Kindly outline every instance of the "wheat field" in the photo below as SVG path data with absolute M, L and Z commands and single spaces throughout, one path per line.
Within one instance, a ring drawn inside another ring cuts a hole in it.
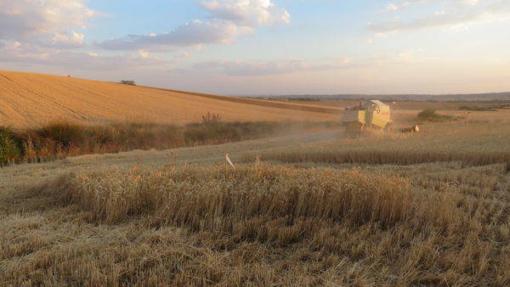
M 203 115 L 209 112 L 219 114 L 225 121 L 258 121 L 262 119 L 269 121 L 324 121 L 336 119 L 335 110 L 323 107 L 291 104 L 258 100 L 251 100 L 199 94 L 152 88 L 125 85 L 114 83 L 77 79 L 79 78 L 12 72 L 0 71 L 0 122 L 1 126 L 22 127 L 42 126 L 56 120 L 84 124 L 102 124 L 110 122 L 143 122 L 165 124 L 182 124 L 199 121 Z
M 463 103 L 404 103 L 394 106 L 396 127 L 416 124 L 419 110 L 433 107 L 450 120 L 420 123 L 421 133 L 404 135 L 397 130 L 369 133 L 352 138 L 338 125 L 329 123 L 340 115 L 313 110 L 324 103 L 279 103 L 248 104 L 239 99 L 225 101 L 209 95 L 182 95 L 184 101 L 247 107 L 267 112 L 280 111 L 277 120 L 302 121 L 302 115 L 310 115 L 314 121 L 327 121 L 320 125 L 281 122 L 282 128 L 270 136 L 212 145 L 195 145 L 163 150 L 138 150 L 109 154 L 91 154 L 38 163 L 23 163 L 0 168 L 0 286 L 408 286 L 510 286 L 510 109 L 468 111 L 458 109 Z M 67 83 L 66 91 L 91 85 L 107 93 L 110 88 L 133 99 L 153 89 L 64 78 L 59 84 Z M 158 90 L 153 97 L 172 98 L 170 91 Z M 235 170 L 224 161 L 226 153 L 233 159 Z M 255 122 L 262 116 L 253 113 Z M 37 75 L 33 81 L 46 77 Z

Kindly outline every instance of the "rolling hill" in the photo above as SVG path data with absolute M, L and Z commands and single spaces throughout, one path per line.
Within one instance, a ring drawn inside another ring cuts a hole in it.
M 335 120 L 338 110 L 334 108 L 231 97 L 226 97 L 139 86 L 132 86 L 115 83 L 80 79 L 71 77 L 67 77 L 15 72 L 0 71 L 0 126 L 23 127 L 40 126 L 52 121 L 62 120 L 84 124 L 101 124 L 111 122 L 147 122 L 167 124 L 182 124 L 199 121 L 203 115 L 209 112 L 219 114 L 225 121 L 282 121 L 286 120 L 309 121 Z

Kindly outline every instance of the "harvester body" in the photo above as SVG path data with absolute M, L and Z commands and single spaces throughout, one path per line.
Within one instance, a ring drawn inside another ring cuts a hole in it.
M 385 104 L 378 100 L 371 100 L 367 101 L 361 102 L 358 105 L 349 107 L 346 108 L 343 117 L 342 122 L 348 129 L 353 131 L 362 130 L 366 127 L 371 128 L 380 129 L 384 129 L 388 128 L 391 123 L 391 110 L 390 106 Z

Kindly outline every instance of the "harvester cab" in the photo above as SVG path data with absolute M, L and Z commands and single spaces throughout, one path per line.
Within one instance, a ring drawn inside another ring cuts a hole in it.
M 387 129 L 391 124 L 391 107 L 378 100 L 361 101 L 358 105 L 347 107 L 344 112 L 342 122 L 348 133 L 358 133 L 362 131 L 366 128 L 377 129 Z

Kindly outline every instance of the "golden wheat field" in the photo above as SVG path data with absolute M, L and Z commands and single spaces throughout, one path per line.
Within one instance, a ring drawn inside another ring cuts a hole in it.
M 23 127 L 41 126 L 53 121 L 68 121 L 83 124 L 102 124 L 110 122 L 144 122 L 166 124 L 182 124 L 199 121 L 202 115 L 211 112 L 220 114 L 225 121 L 258 121 L 262 119 L 269 121 L 296 120 L 303 121 L 335 120 L 334 110 L 321 107 L 291 104 L 284 104 L 276 102 L 242 99 L 198 94 L 105 82 L 85 80 L 70 77 L 54 76 L 26 73 L 0 71 L 0 122 L 1 126 Z
M 376 132 L 353 138 L 345 134 L 337 124 L 290 130 L 269 137 L 222 144 L 98 155 L 94 154 L 35 164 L 21 164 L 0 168 L 0 286 L 509 286 L 510 279 L 510 110 L 470 112 L 457 111 L 449 103 L 440 112 L 456 116 L 452 121 L 423 123 L 419 134 L 402 134 L 396 130 L 384 133 Z M 398 125 L 404 126 L 415 123 L 419 102 L 410 107 L 394 108 Z M 235 165 L 235 170 L 225 163 L 227 152 Z M 299 116 L 301 111 L 288 110 Z
M 510 287 L 510 29 L 510 0 L 388 0 L 384 1 L 198 0 L 121 1 L 91 0 L 0 0 L 0 287 L 452 287 Z

